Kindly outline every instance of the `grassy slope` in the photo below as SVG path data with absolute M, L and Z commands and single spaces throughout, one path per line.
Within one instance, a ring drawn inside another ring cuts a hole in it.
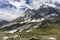
M 30 38 L 34 36 L 35 37 L 39 38 L 39 40 L 41 39 L 41 40 L 45 40 L 44 37 L 47 37 L 47 36 L 53 36 L 53 37 L 57 37 L 57 39 L 59 39 L 60 40 L 60 24 L 59 24 L 60 22 L 59 21 L 53 20 L 52 21 L 50 20 L 50 21 L 47 20 L 47 21 L 44 21 L 44 22 L 43 21 L 41 25 L 40 24 L 38 28 L 34 29 L 30 32 L 27 33 L 26 32 L 21 32 L 21 33 L 17 32 L 13 34 L 10 34 L 10 33 L 6 33 L 7 31 L 4 31 L 3 32 L 2 31 L 0 32 L 0 40 L 2 40 L 4 36 L 8 36 L 8 37 L 14 37 L 15 35 L 20 35 L 17 37 L 16 38 L 10 38 L 8 40 L 28 40 Z M 12 35 L 13 35 L 13 36 Z M 20 37 L 19 37 L 20 36 Z

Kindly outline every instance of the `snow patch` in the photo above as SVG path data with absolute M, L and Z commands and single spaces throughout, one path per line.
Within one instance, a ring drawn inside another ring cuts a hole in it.
M 12 33 L 12 34 L 18 30 L 12 30 L 8 33 Z
M 41 22 L 45 20 L 45 18 L 41 18 Z
M 22 29 L 18 32 L 22 32 L 24 30 Z
M 5 36 L 4 35 L 3 40 L 6 40 L 10 37 Z
M 32 31 L 32 29 L 31 29 L 29 30 L 25 31 L 28 32 Z
M 53 37 L 49 37 L 47 39 L 51 40 L 55 40 L 57 39 Z
M 34 19 L 30 22 L 40 22 L 40 19 Z

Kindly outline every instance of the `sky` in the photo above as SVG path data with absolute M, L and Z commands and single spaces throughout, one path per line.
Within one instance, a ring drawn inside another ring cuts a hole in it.
M 0 19 L 4 20 L 11 21 L 15 19 L 20 16 L 24 16 L 25 14 L 24 13 L 27 8 L 34 9 L 36 10 L 40 8 L 39 7 L 43 5 L 43 4 L 56 8 L 60 8 L 60 4 L 59 6 L 60 2 L 60 0 L 0 0 Z M 58 6 L 57 7 L 57 5 L 58 5 Z

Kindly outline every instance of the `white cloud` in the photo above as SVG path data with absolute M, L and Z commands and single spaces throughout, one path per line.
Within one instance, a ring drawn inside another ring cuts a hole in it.
M 46 4 L 52 6 L 53 7 L 57 7 L 57 6 L 53 4 L 57 2 L 58 3 L 60 3 L 60 0 L 32 0 L 30 4 L 28 5 L 32 8 L 37 9 L 41 6 L 43 5 L 41 4 Z M 50 3 L 51 2 L 53 3 Z
M 19 2 L 12 0 L 5 0 L 7 1 L 13 5 L 17 7 L 17 9 L 10 8 L 2 10 L 0 8 L 0 19 L 8 20 L 9 21 L 13 21 L 11 20 L 15 19 L 20 16 L 24 16 L 25 15 L 23 10 L 19 9 L 23 7 L 20 6 L 26 6 L 28 8 L 33 9 L 37 9 L 43 4 L 45 4 L 52 7 L 57 8 L 59 6 L 54 5 L 55 2 L 59 2 L 60 4 L 60 0 L 30 0 L 32 2 L 30 4 L 26 4 L 26 0 L 20 0 L 20 2 Z M 0 0 L 1 1 L 6 1 L 4 0 Z M 52 3 L 49 2 L 51 1 Z
M 19 2 L 9 0 L 8 2 L 17 7 L 18 10 L 20 7 L 20 6 L 24 5 L 26 1 L 22 1 L 22 0 Z
M 9 21 L 13 21 L 11 20 L 15 19 L 20 16 L 24 16 L 24 11 L 21 10 L 17 11 L 19 10 L 7 9 L 9 10 L 4 9 L 2 10 L 0 10 L 0 19 L 1 19 Z

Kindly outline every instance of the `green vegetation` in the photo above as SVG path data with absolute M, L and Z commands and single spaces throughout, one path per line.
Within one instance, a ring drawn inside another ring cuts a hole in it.
M 7 36 L 8 38 L 7 40 L 29 40 L 31 37 L 35 37 L 38 38 L 39 40 L 47 40 L 47 37 L 51 36 L 51 37 L 56 37 L 57 38 L 57 40 L 60 40 L 60 20 L 55 19 L 55 20 L 46 20 L 42 22 L 37 29 L 37 28 L 36 29 L 32 28 L 32 31 L 28 32 L 23 31 L 23 32 L 16 32 L 12 34 L 11 33 L 8 33 L 9 31 L 0 31 L 0 40 L 3 40 L 4 39 L 4 36 Z M 35 24 L 39 24 L 39 23 L 34 23 L 32 24 L 31 22 L 30 25 L 32 25 L 30 27 L 34 27 Z M 25 26 L 25 27 L 30 24 L 26 24 L 24 26 L 21 26 L 23 28 Z M 18 29 L 19 31 L 20 27 L 16 28 L 16 30 Z M 17 37 L 14 36 L 19 35 Z M 34 25 L 33 24 L 34 24 Z

